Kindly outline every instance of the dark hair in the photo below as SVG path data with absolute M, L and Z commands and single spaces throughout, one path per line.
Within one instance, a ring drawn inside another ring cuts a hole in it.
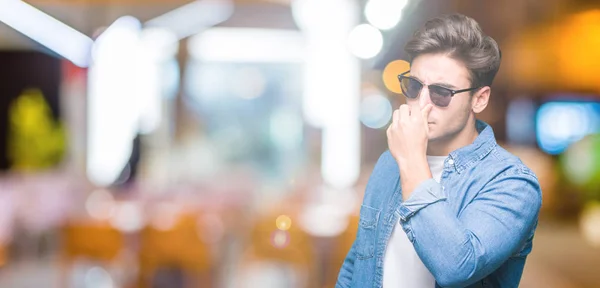
M 454 59 L 462 62 L 469 71 L 471 79 L 471 83 L 473 87 L 490 86 L 499 69 L 501 60 L 501 53 L 497 43 L 494 39 L 484 34 L 478 23 L 473 19 L 464 15 L 458 14 L 446 15 L 427 21 L 423 27 L 415 32 L 413 36 L 405 46 L 405 50 L 408 54 L 411 62 L 420 55 L 431 53 L 443 53 Z

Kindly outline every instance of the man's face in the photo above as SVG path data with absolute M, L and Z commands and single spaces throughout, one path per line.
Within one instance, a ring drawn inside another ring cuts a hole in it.
M 406 98 L 409 106 L 413 109 L 422 109 L 428 104 L 432 104 L 433 108 L 427 120 L 429 128 L 429 141 L 444 140 L 450 139 L 465 128 L 472 111 L 471 95 L 470 92 L 466 92 L 455 94 L 447 107 L 439 107 L 432 103 L 429 95 L 429 91 L 425 85 L 417 98 L 413 99 Z M 471 88 L 468 70 L 462 63 L 442 54 L 423 54 L 414 59 L 411 66 L 410 76 L 417 79 L 426 85 L 435 84 L 455 90 Z

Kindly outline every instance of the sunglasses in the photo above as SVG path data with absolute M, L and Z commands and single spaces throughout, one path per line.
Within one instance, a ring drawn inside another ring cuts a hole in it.
M 429 96 L 433 104 L 439 107 L 446 107 L 450 104 L 452 97 L 456 94 L 476 90 L 482 87 L 476 87 L 458 90 L 455 90 L 438 85 L 425 85 L 420 81 L 410 76 L 406 76 L 410 71 L 410 70 L 403 73 L 398 76 L 401 86 L 402 91 L 405 96 L 410 99 L 416 99 L 420 94 L 422 89 L 426 86 L 429 90 Z

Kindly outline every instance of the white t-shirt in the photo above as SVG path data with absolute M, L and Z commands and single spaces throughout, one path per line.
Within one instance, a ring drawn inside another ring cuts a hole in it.
M 425 267 L 407 236 L 398 220 L 395 226 L 387 247 L 384 259 L 383 276 L 383 288 L 389 288 L 435 287 L 435 279 L 426 267 Z M 439 183 L 441 178 L 444 162 L 447 156 L 426 156 L 433 178 Z

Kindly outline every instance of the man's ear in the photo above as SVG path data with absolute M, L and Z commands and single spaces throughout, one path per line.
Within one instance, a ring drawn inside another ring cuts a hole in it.
M 487 106 L 489 102 L 489 98 L 491 93 L 491 89 L 489 86 L 485 86 L 480 89 L 473 95 L 472 100 L 472 111 L 477 114 L 482 112 Z

